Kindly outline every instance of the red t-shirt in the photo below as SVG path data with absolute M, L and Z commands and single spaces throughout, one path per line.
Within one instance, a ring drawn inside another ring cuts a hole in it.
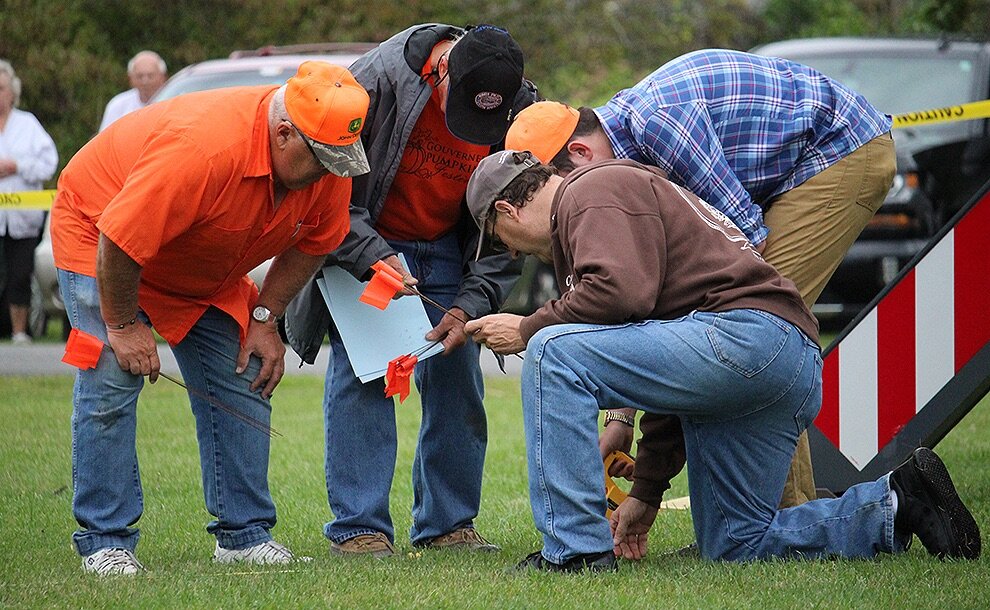
M 434 240 L 451 231 L 458 222 L 469 177 L 489 151 L 489 146 L 471 144 L 455 137 L 447 128 L 438 93 L 434 90 L 409 137 L 398 170 L 376 223 L 376 229 L 385 239 L 405 240 Z M 429 74 L 429 61 L 423 69 L 424 78 Z

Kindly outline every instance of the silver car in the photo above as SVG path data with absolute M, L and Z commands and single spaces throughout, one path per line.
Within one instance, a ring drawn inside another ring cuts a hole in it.
M 376 47 L 376 43 L 327 43 L 263 48 L 251 51 L 234 51 L 229 58 L 209 60 L 187 66 L 173 75 L 153 98 L 152 102 L 168 99 L 185 93 L 227 87 L 273 84 L 282 84 L 295 73 L 302 62 L 309 60 L 319 60 L 348 67 L 360 56 Z M 35 273 L 32 286 L 31 331 L 34 337 L 45 335 L 48 319 L 64 317 L 65 312 L 58 286 L 47 222 L 41 241 L 35 252 Z M 267 272 L 270 260 L 250 272 L 249 276 L 260 286 Z M 63 324 L 63 335 L 68 335 L 69 325 Z

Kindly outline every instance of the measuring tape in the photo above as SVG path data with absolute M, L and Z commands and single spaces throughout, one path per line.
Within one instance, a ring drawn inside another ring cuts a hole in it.
M 955 106 L 951 106 L 916 112 L 893 115 L 893 128 L 902 128 L 928 124 L 986 118 L 990 118 L 990 100 L 984 100 Z M 0 210 L 7 209 L 36 209 L 49 210 L 56 194 L 55 190 L 34 191 L 13 193 L 0 193 Z
M 604 460 L 605 479 L 606 487 L 606 511 L 605 515 L 608 519 L 614 510 L 627 498 L 629 493 L 617 486 L 612 477 L 608 476 L 608 470 L 613 462 L 617 461 L 635 464 L 633 458 L 624 452 L 618 451 L 614 451 L 607 456 Z

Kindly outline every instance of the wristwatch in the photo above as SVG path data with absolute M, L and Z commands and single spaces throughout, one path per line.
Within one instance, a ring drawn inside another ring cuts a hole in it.
M 275 317 L 269 309 L 261 305 L 257 305 L 252 312 L 252 319 L 257 322 L 264 324 L 275 320 Z
M 618 421 L 631 427 L 635 427 L 635 418 L 620 411 L 607 410 L 605 415 L 604 426 L 606 426 L 612 421 Z

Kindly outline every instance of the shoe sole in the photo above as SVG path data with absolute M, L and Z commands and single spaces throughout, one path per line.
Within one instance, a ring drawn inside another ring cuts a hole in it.
M 955 545 L 946 552 L 935 553 L 939 558 L 950 557 L 954 558 L 977 559 L 981 553 L 981 538 L 979 528 L 971 513 L 959 497 L 946 467 L 941 459 L 930 449 L 922 447 L 916 450 L 912 456 L 914 466 L 927 490 L 937 502 L 937 508 L 948 516 L 948 525 L 952 532 Z
M 339 557 L 353 558 L 368 557 L 372 557 L 376 559 L 382 559 L 394 556 L 396 552 L 387 550 L 363 552 L 358 552 L 342 550 L 336 547 L 332 546 L 330 548 L 330 554 Z

